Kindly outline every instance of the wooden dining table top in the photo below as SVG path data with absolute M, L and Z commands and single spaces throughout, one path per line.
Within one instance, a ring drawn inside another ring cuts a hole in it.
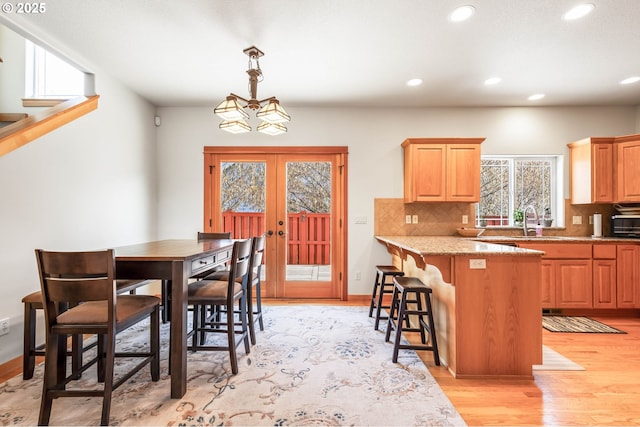
M 129 260 L 156 260 L 160 261 L 164 260 L 187 259 L 211 252 L 215 252 L 225 248 L 233 246 L 234 240 L 230 239 L 225 239 L 201 241 L 185 239 L 168 239 L 115 247 L 114 252 L 116 259 L 121 258 L 125 258 Z

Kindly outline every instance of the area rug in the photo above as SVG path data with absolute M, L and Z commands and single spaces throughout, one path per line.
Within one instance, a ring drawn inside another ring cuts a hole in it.
M 543 327 L 552 332 L 586 333 L 627 333 L 587 317 L 579 316 L 556 316 L 546 315 L 542 317 Z
M 543 363 L 540 365 L 533 365 L 533 371 L 584 371 L 584 368 L 552 349 L 544 345 L 543 346 Z
M 373 329 L 373 320 L 367 316 L 368 307 L 306 305 L 264 306 L 265 331 L 259 332 L 248 356 L 240 346 L 240 373 L 231 376 L 227 353 L 223 352 L 189 352 L 187 394 L 181 399 L 170 399 L 170 379 L 167 374 L 168 325 L 162 327 L 163 354 L 161 380 L 155 383 L 151 382 L 148 368 L 143 370 L 115 392 L 112 400 L 110 425 L 198 426 L 291 425 L 370 425 L 417 425 L 466 425 L 463 420 L 414 351 L 402 351 L 397 364 L 391 363 L 392 345 Z M 0 425 L 36 425 L 40 402 L 43 366 L 38 365 L 33 380 L 23 381 L 19 375 L 0 386 Z M 62 398 L 53 402 L 51 425 L 99 425 L 101 398 L 74 399 Z M 141 325 L 122 335 L 117 347 L 123 350 L 141 346 L 147 334 Z M 82 382 L 95 381 L 94 369 L 83 374 Z

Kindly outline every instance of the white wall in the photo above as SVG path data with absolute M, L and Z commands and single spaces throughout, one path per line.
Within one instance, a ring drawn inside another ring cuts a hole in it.
M 389 262 L 388 253 L 373 239 L 373 199 L 378 198 L 400 198 L 403 194 L 402 155 L 400 144 L 408 137 L 487 137 L 482 149 L 484 154 L 563 154 L 568 161 L 567 143 L 589 136 L 615 136 L 637 132 L 637 108 L 627 107 L 539 108 L 433 108 L 425 109 L 291 108 L 284 105 L 292 116 L 288 134 L 272 137 L 256 133 L 234 135 L 218 130 L 219 120 L 212 114 L 212 108 L 159 108 L 158 113 L 163 119 L 158 134 L 158 228 L 160 238 L 191 238 L 202 227 L 203 205 L 203 147 L 217 145 L 278 145 L 336 145 L 349 147 L 349 294 L 370 294 L 374 264 Z M 367 224 L 354 224 L 354 218 L 367 216 Z M 362 272 L 362 279 L 357 282 L 354 278 L 356 270 Z
M 156 238 L 156 128 L 153 124 L 155 107 L 108 77 L 96 72 L 96 88 L 101 96 L 97 110 L 0 158 L 0 318 L 10 317 L 10 335 L 0 336 L 0 364 L 22 354 L 22 329 L 23 309 L 21 298 L 28 293 L 39 289 L 34 249 L 69 250 L 98 249 L 148 240 Z M 18 66 L 24 68 L 24 60 L 19 64 L 6 58 L 3 50 L 3 71 L 17 75 L 21 73 L 7 68 Z M 0 98 L 7 96 L 3 86 Z

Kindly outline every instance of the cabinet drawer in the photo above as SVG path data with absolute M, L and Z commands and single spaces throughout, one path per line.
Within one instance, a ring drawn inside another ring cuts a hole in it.
M 616 251 L 617 253 L 616 245 L 612 244 L 606 244 L 602 245 L 598 244 L 593 244 L 593 259 L 616 259 Z
M 520 243 L 518 246 L 523 248 L 544 251 L 545 255 L 541 258 L 562 259 L 592 259 L 592 244 L 565 244 L 543 243 Z
M 191 270 L 192 268 L 192 274 L 198 273 L 198 272 L 209 269 L 214 265 L 215 261 L 215 255 L 208 255 L 210 256 L 203 257 L 192 261 Z

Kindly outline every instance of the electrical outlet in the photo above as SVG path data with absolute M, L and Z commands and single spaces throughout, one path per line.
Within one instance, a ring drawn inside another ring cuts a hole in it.
M 360 271 L 356 271 L 354 275 L 355 276 L 355 280 L 361 280 L 361 273 Z
M 472 269 L 486 269 L 486 260 L 484 259 L 470 259 L 469 262 L 469 268 Z
M 462 224 L 468 224 L 468 215 L 462 215 Z
M 414 224 L 418 224 L 418 215 L 413 215 L 412 218 L 412 223 Z
M 0 319 L 0 335 L 5 335 L 9 333 L 10 329 L 10 318 L 3 318 L 5 319 Z
M 412 215 L 406 215 L 406 216 L 405 220 L 406 224 L 411 224 L 412 217 L 410 216 Z
M 572 224 L 575 225 L 581 225 L 582 223 L 582 216 L 573 216 L 572 220 Z

